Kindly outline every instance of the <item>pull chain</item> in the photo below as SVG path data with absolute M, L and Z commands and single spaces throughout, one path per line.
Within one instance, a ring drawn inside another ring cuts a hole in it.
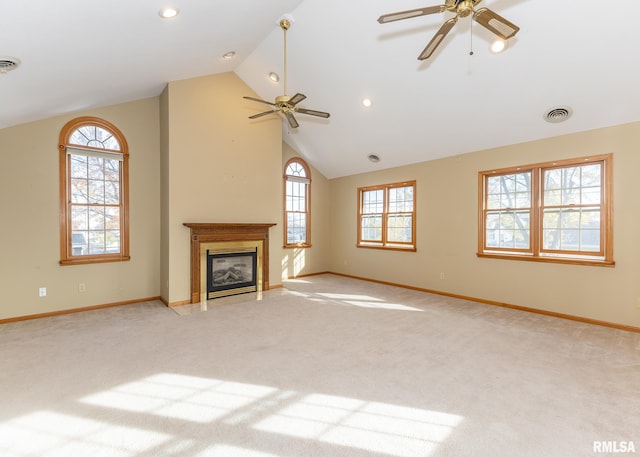
M 471 19 L 470 22 L 470 50 L 469 55 L 472 56 L 474 55 L 473 48 L 473 19 Z

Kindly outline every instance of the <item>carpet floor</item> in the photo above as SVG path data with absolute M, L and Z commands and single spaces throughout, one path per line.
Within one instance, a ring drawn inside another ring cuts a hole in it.
M 523 312 L 327 274 L 285 281 L 283 289 L 236 297 L 231 301 L 216 301 L 200 311 L 180 315 L 158 301 L 0 325 L 0 456 L 5 457 L 281 457 L 514 457 L 574 457 L 598 455 L 601 449 L 640 449 L 640 334 Z

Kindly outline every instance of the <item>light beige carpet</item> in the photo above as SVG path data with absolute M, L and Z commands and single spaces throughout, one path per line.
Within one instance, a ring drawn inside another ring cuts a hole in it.
M 181 316 L 158 301 L 17 323 L 0 325 L 0 455 L 4 457 L 146 457 L 169 456 L 208 457 L 306 457 L 310 456 L 399 457 L 498 457 L 595 456 L 594 442 L 632 442 L 640 455 L 640 335 L 631 333 L 335 276 L 323 275 L 285 282 L 285 289 L 267 292 L 259 302 L 252 293 L 230 303 L 216 302 L 205 311 Z

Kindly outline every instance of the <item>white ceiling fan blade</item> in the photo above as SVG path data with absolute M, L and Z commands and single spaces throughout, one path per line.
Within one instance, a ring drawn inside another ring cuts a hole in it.
M 303 100 L 307 98 L 305 95 L 300 93 L 297 93 L 291 97 L 288 102 L 289 105 L 294 106 Z
M 438 5 L 436 6 L 426 7 L 399 12 L 382 15 L 378 18 L 378 22 L 382 24 L 399 20 L 422 16 L 431 14 L 444 12 L 446 9 L 444 5 Z
M 475 12 L 473 19 L 480 24 L 504 40 L 511 38 L 519 31 L 519 27 L 504 18 L 488 8 L 481 8 Z
M 450 19 L 445 22 L 419 56 L 417 60 L 425 60 L 429 58 L 440 44 L 444 38 L 446 36 L 456 23 L 458 19 L 457 15 L 456 17 Z
M 273 106 L 277 106 L 274 103 L 260 99 L 252 97 L 247 96 L 243 96 L 244 99 L 250 100 L 262 103 L 268 104 Z
M 292 112 L 291 111 L 287 111 L 289 112 L 284 113 L 288 121 L 291 128 L 297 128 L 299 125 Z
M 263 112 L 255 115 L 249 116 L 249 119 L 254 119 L 267 115 L 275 113 L 276 111 L 271 110 L 269 111 Z
M 304 114 L 320 117 L 325 118 L 329 118 L 330 114 L 326 112 L 324 112 L 313 110 L 306 109 L 302 108 L 299 108 L 295 111 Z

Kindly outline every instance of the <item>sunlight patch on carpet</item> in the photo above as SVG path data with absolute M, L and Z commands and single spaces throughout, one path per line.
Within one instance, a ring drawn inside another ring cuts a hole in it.
M 418 311 L 422 312 L 423 310 L 418 308 L 412 307 L 398 303 L 390 303 L 378 298 L 365 295 L 344 294 L 330 293 L 318 293 L 319 296 L 353 306 L 368 308 L 392 310 L 413 311 Z
M 256 424 L 255 428 L 264 431 L 320 441 L 337 445 L 400 456 L 415 456 L 426 457 L 437 448 L 440 443 L 444 442 L 453 430 L 463 420 L 462 416 L 421 409 L 404 407 L 378 402 L 368 402 L 350 398 L 313 394 L 304 397 L 298 401 L 285 407 L 279 411 Z
M 267 453 L 229 445 L 216 445 L 193 457 L 230 457 L 234 456 L 251 457 L 279 457 L 277 454 Z
M 130 427 L 119 426 L 97 420 L 49 411 L 41 411 L 19 417 L 4 423 L 0 430 L 0 449 L 1 455 L 62 457 L 76 456 L 115 455 L 123 457 L 135 457 L 169 441 L 172 436 L 158 432 Z
M 121 385 L 108 390 L 85 397 L 81 401 L 88 404 L 165 417 L 203 423 L 208 423 L 226 416 L 235 411 L 277 391 L 277 389 L 261 386 L 195 377 L 172 374 L 159 374 L 137 381 Z
M 201 452 L 197 456 L 275 457 L 271 454 L 250 448 L 260 445 L 268 435 L 292 438 L 336 446 L 346 452 L 351 449 L 405 457 L 428 457 L 463 420 L 463 416 L 353 398 L 281 389 L 268 386 L 168 373 L 161 373 L 80 398 L 75 415 L 68 412 L 41 411 L 16 418 L 0 425 L 0 454 L 21 457 L 43 456 L 56 457 L 103 455 L 123 457 L 136 457 L 144 455 L 164 455 L 168 453 Z M 205 444 L 193 435 L 176 436 L 157 430 L 174 421 L 183 421 L 182 430 L 215 430 L 219 427 L 234 429 L 241 435 L 255 436 L 245 447 L 235 447 L 236 443 L 214 442 Z

